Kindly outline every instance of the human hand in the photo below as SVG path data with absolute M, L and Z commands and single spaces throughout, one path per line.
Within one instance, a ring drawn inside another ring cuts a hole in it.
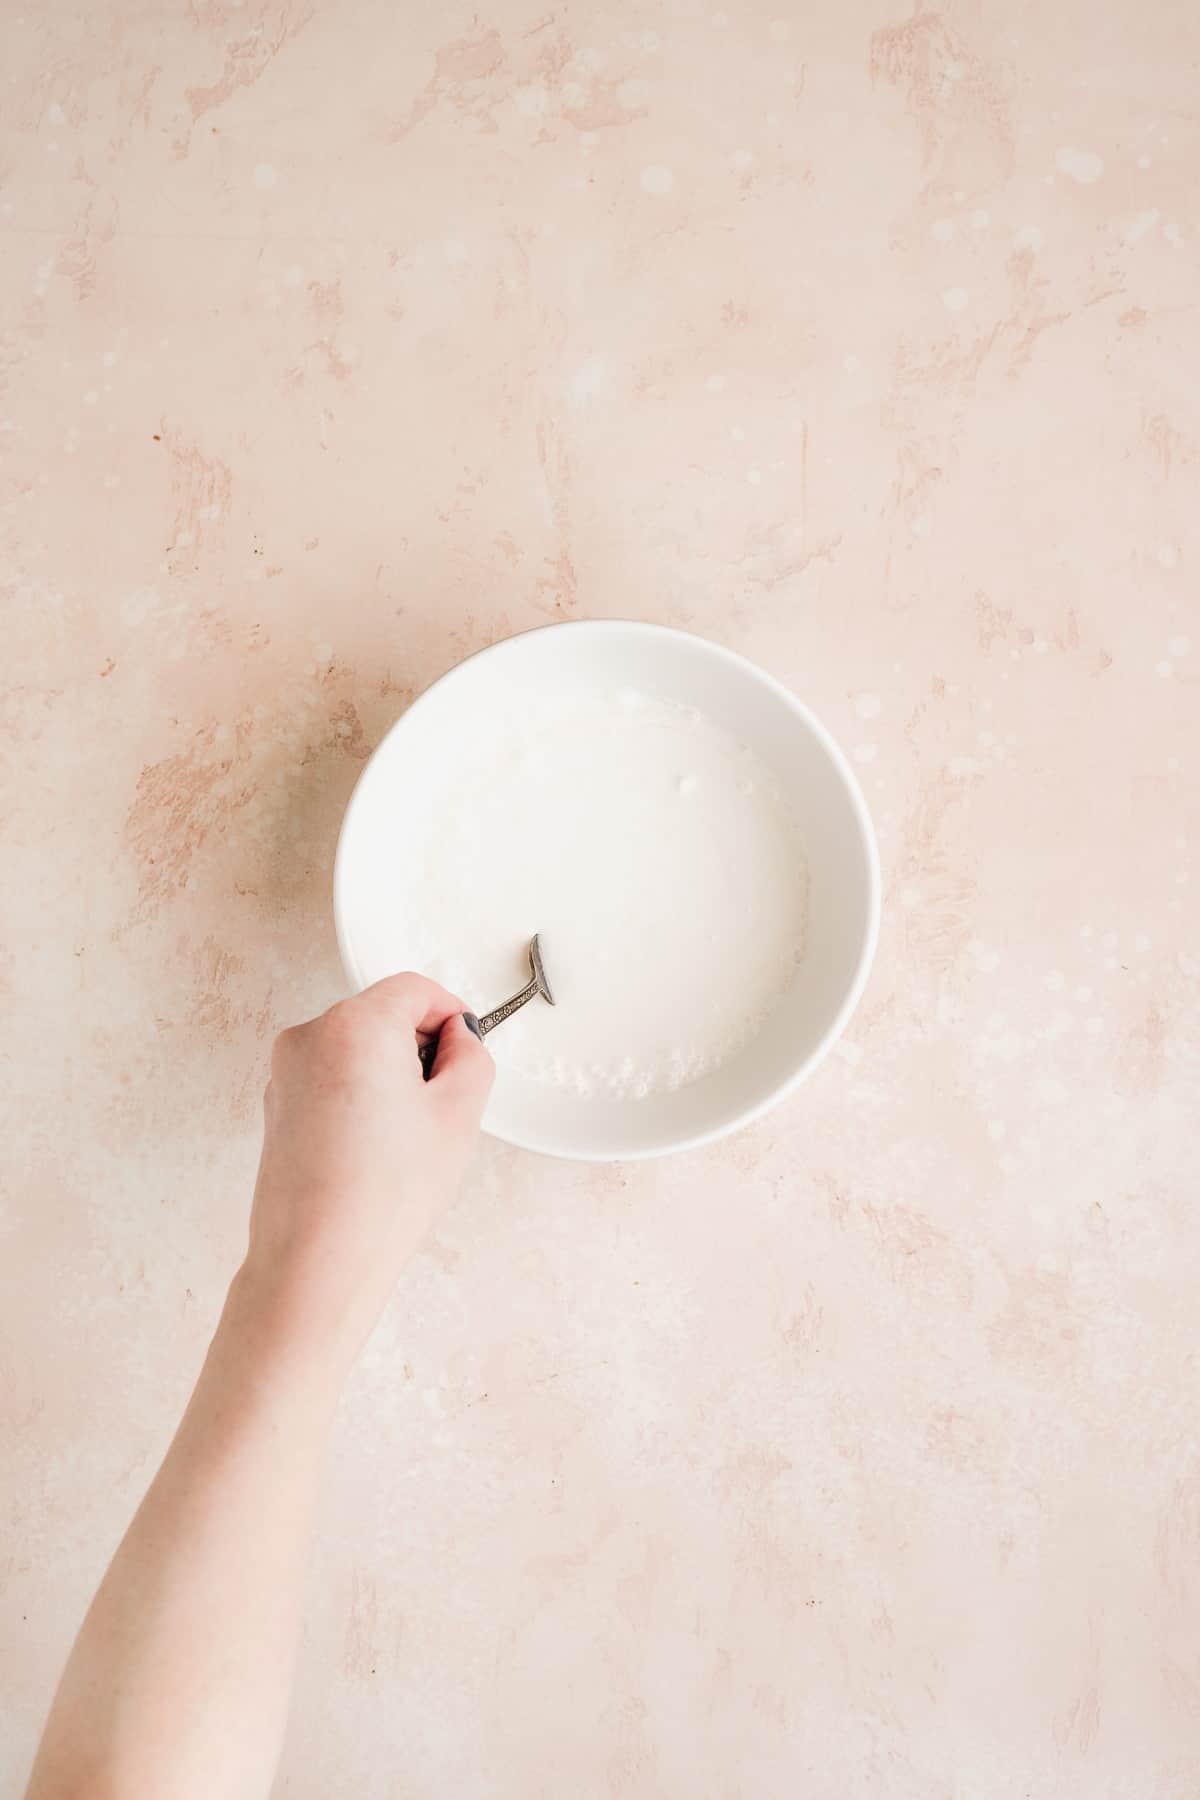
M 313 1351 L 334 1370 L 347 1367 L 377 1320 L 404 1260 L 457 1191 L 495 1073 L 491 1057 L 464 1022 L 461 1000 L 415 973 L 390 977 L 277 1038 L 265 1101 L 264 1142 L 251 1215 L 249 1251 L 238 1282 L 252 1309 L 266 1310 L 289 1351 Z M 417 1049 L 437 1034 L 437 1054 L 426 1082 Z

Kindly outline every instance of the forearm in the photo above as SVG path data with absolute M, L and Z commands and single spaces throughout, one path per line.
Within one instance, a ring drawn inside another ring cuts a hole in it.
M 464 1019 L 461 1000 L 419 976 L 401 973 L 278 1037 L 264 1107 L 264 1144 L 251 1214 L 247 1262 L 235 1282 L 190 1405 L 164 1463 L 132 1524 L 84 1622 L 52 1709 L 26 1800 L 266 1800 L 281 1744 L 318 1475 L 338 1390 L 413 1245 L 457 1188 L 494 1075 L 491 1059 Z M 422 1068 L 418 1046 L 437 1038 L 432 1068 Z
M 298 1356 L 287 1333 L 243 1274 L 235 1280 L 200 1379 L 176 1437 L 93 1602 L 64 1673 L 32 1778 L 28 1800 L 63 1800 L 80 1793 L 94 1800 L 261 1799 L 271 1786 L 284 1725 L 303 1579 L 319 1472 L 337 1391 L 337 1376 Z

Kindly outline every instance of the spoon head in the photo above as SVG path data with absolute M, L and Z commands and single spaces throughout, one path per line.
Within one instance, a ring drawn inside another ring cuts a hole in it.
M 529 951 L 531 971 L 541 995 L 550 1005 L 556 1004 L 548 981 L 543 963 L 539 939 L 539 935 L 535 934 L 530 942 Z

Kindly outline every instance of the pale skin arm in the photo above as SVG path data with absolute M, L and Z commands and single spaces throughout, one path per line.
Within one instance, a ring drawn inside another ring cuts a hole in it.
M 245 1260 L 233 1281 L 207 1359 L 179 1430 L 92 1603 L 64 1672 L 33 1770 L 26 1800 L 266 1800 L 282 1742 L 315 1498 L 329 1427 L 342 1383 L 411 1251 L 457 1190 L 493 1077 L 492 1060 L 463 1020 L 461 1001 L 419 976 L 395 976 L 277 1040 L 265 1103 L 265 1133 Z M 431 1080 L 423 1082 L 416 1044 L 440 1033 Z

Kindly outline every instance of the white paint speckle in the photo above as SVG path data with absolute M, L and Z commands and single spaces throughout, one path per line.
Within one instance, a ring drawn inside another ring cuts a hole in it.
M 1159 545 L 1156 551 L 1156 558 L 1160 565 L 1167 569 L 1175 569 L 1179 560 L 1177 547 L 1170 543 L 1164 543 Z
M 1167 646 L 1169 655 L 1176 659 L 1181 659 L 1187 656 L 1191 649 L 1191 640 L 1185 635 L 1177 635 L 1170 639 Z
M 648 194 L 656 196 L 664 196 L 670 193 L 674 186 L 674 175 L 671 169 L 662 165 L 650 165 L 642 169 L 640 179 L 642 189 Z
M 1080 184 L 1089 185 L 1097 181 L 1103 172 L 1104 165 L 1101 157 L 1096 153 L 1063 146 L 1056 152 L 1055 161 L 1057 170 Z
M 877 744 L 870 742 L 865 742 L 857 745 L 853 752 L 855 760 L 861 764 L 866 764 L 874 761 L 877 755 Z
M 273 165 L 264 162 L 256 165 L 254 172 L 254 183 L 257 188 L 264 190 L 273 188 L 277 182 L 277 173 Z
M 1087 1018 L 1084 1023 L 1085 1031 L 1091 1035 L 1097 1035 L 1103 1031 L 1104 1027 L 1104 1022 L 1099 1016 L 1093 1015 Z
M 1148 952 L 1151 947 L 1151 940 L 1148 935 L 1140 933 L 1134 937 L 1134 945 L 1135 951 L 1139 954 L 1144 954 Z
M 999 1119 L 994 1119 L 988 1122 L 987 1130 L 989 1138 L 994 1142 L 1002 1142 L 1008 1132 L 1005 1122 Z
M 1044 236 L 1042 231 L 1038 226 L 1030 224 L 1019 228 L 1012 238 L 1012 245 L 1015 251 L 1022 251 L 1027 250 L 1036 253 L 1040 251 L 1044 242 Z
M 1164 238 L 1176 249 L 1181 248 L 1185 241 L 1177 223 L 1171 220 L 1164 227 Z
M 1161 678 L 1168 678 L 1172 676 L 1173 670 L 1173 665 L 1169 660 L 1163 659 L 1158 662 L 1155 666 L 1155 673 Z
M 284 276 L 284 285 L 290 289 L 296 289 L 304 285 L 305 271 L 303 266 L 297 263 L 293 263 L 287 267 Z
M 1152 167 L 1152 158 L 1147 154 L 1143 153 L 1137 157 L 1137 168 L 1144 170 Z
M 730 165 L 734 171 L 741 173 L 747 172 L 753 167 L 755 159 L 751 151 L 743 148 L 735 151 L 730 158 Z
M 932 234 L 937 241 L 945 243 L 950 241 L 953 237 L 955 228 L 954 221 L 948 217 L 941 217 L 934 221 L 931 228 Z
M 1037 1095 L 1042 1104 L 1053 1105 L 1061 1105 L 1068 1099 L 1068 1091 L 1061 1081 L 1053 1077 L 1047 1076 L 1040 1079 L 1037 1086 Z
M 926 538 L 930 533 L 931 527 L 929 519 L 924 515 L 919 515 L 912 520 L 910 529 L 913 536 L 917 538 Z
M 969 222 L 973 229 L 978 230 L 985 229 L 990 221 L 990 215 L 987 209 L 977 207 L 970 215 Z
M 591 358 L 577 367 L 569 378 L 568 391 L 571 400 L 577 406 L 587 405 L 603 396 L 609 386 L 609 372 L 607 364 L 601 358 Z
M 967 306 L 969 297 L 967 291 L 960 287 L 953 287 L 942 291 L 942 301 L 947 310 L 955 313 L 960 312 Z
M 99 398 L 99 394 L 97 390 L 93 388 L 86 391 L 83 395 L 83 401 L 85 405 L 93 406 L 97 404 Z
M 642 110 L 647 104 L 651 95 L 651 86 L 648 80 L 641 77 L 632 77 L 620 82 L 616 90 L 616 96 L 621 106 L 627 110 Z
M 1126 227 L 1123 233 L 1123 241 L 1128 245 L 1135 244 L 1157 224 L 1161 213 L 1155 208 L 1139 213 Z
M 161 601 L 158 591 L 152 588 L 142 587 L 131 591 L 121 603 L 121 613 L 123 622 L 132 626 L 140 625 L 148 616 L 159 609 Z
M 769 29 L 772 40 L 777 43 L 783 43 L 789 38 L 791 30 L 790 23 L 783 19 L 776 19 L 771 22 Z
M 517 112 L 520 116 L 530 118 L 539 117 L 545 113 L 547 105 L 547 93 L 545 88 L 539 84 L 531 84 L 517 87 L 514 94 L 514 101 Z
M 607 50 L 592 46 L 586 46 L 579 49 L 571 59 L 571 66 L 588 75 L 594 75 L 600 73 L 608 63 L 609 57 Z
M 977 1053 L 982 1056 L 994 1056 L 1009 1062 L 1019 1059 L 1024 1053 L 1026 1046 L 1024 1038 L 1012 1028 L 1003 1030 L 997 1029 L 994 1035 L 986 1035 L 976 1039 L 974 1047 Z
M 867 719 L 877 717 L 881 710 L 881 701 L 878 694 L 869 692 L 860 693 L 855 702 L 855 710 L 860 718 Z
M 698 785 L 697 778 L 689 773 L 679 777 L 676 784 L 678 793 L 683 796 L 689 796 L 695 793 Z
M 762 479 L 761 472 L 756 468 L 749 468 L 746 473 L 746 479 L 749 484 L 754 485 L 759 485 Z
M 49 123 L 55 126 L 60 126 L 67 123 L 66 115 L 61 105 L 57 102 L 52 102 L 47 111 L 46 118 Z
M 459 265 L 467 261 L 469 254 L 467 246 L 461 239 L 451 238 L 444 241 L 443 250 L 446 261 L 453 265 Z
M 706 390 L 711 393 L 719 393 L 723 391 L 726 385 L 725 377 L 720 374 L 711 374 L 706 378 L 705 385 Z

